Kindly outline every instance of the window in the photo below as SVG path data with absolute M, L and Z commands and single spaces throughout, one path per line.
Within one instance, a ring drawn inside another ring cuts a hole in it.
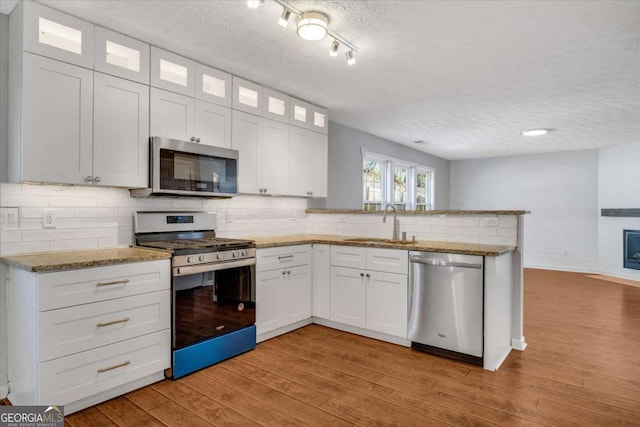
M 424 211 L 433 209 L 433 192 L 434 170 L 426 167 L 395 160 L 371 153 L 363 153 L 363 210 L 382 210 L 387 203 L 391 203 L 399 211 L 413 210 Z

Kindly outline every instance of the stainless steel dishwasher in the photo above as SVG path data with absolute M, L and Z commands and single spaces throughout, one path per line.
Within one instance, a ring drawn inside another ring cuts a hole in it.
M 410 290 L 408 336 L 413 348 L 434 354 L 482 365 L 483 347 L 483 257 L 479 256 L 413 251 L 409 251 L 410 268 L 409 275 Z

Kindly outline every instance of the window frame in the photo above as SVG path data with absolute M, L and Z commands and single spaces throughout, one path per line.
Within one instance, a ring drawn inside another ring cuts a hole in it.
M 363 210 L 372 210 L 367 208 L 367 204 L 371 205 L 381 203 L 383 208 L 390 203 L 396 207 L 395 196 L 394 174 L 396 167 L 407 168 L 407 176 L 406 201 L 404 204 L 405 210 L 412 211 L 418 210 L 418 206 L 424 206 L 424 210 L 434 210 L 435 196 L 435 190 L 436 168 L 409 162 L 397 159 L 371 152 L 361 149 L 361 195 L 362 201 L 361 205 Z M 365 201 L 365 162 L 372 161 L 383 163 L 381 174 L 383 176 L 381 192 L 383 201 Z M 425 203 L 417 203 L 417 175 L 424 172 L 427 176 L 425 194 Z

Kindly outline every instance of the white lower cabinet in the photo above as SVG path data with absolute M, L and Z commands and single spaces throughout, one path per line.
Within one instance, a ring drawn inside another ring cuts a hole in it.
M 408 252 L 403 250 L 354 247 L 331 245 L 331 300 L 330 320 L 340 323 L 407 339 L 408 302 Z
M 36 273 L 11 266 L 9 272 L 8 303 L 9 339 L 9 398 L 15 405 L 65 405 L 65 412 L 70 413 L 164 378 L 163 371 L 171 366 L 171 331 L 170 260 L 144 262 L 56 272 Z
M 312 302 L 312 315 L 319 318 L 330 319 L 331 315 L 331 271 L 330 267 L 331 259 L 331 246 L 326 244 L 314 244 L 312 248 Z
M 262 249 L 257 250 L 256 285 L 256 323 L 258 338 L 262 335 L 307 319 L 311 318 L 311 292 L 312 282 L 310 261 L 311 257 L 311 249 L 310 245 L 297 246 Z M 279 261 L 281 265 L 274 264 Z

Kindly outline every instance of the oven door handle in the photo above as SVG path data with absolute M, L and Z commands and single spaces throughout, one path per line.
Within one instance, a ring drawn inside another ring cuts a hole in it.
M 209 264 L 191 266 L 173 267 L 173 276 L 183 276 L 193 274 L 223 270 L 247 266 L 257 265 L 255 258 L 254 258 L 235 261 Z

